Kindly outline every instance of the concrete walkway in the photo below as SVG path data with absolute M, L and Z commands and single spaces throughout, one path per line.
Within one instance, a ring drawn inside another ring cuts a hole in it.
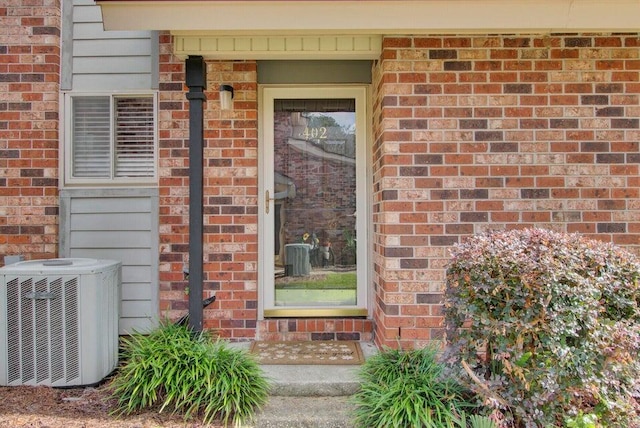
M 350 396 L 341 396 L 325 397 L 321 396 L 309 397 L 290 397 L 272 396 L 264 408 L 257 415 L 253 424 L 243 426 L 243 428 L 353 428 L 351 414 L 353 407 L 349 400 Z
M 256 420 L 244 428 L 351 428 L 353 406 L 349 397 L 359 389 L 357 374 L 361 366 L 357 365 L 342 366 L 336 365 L 263 365 L 262 368 L 271 385 L 271 395 L 267 404 L 256 416 Z M 365 359 L 378 352 L 373 344 L 362 342 L 361 346 Z

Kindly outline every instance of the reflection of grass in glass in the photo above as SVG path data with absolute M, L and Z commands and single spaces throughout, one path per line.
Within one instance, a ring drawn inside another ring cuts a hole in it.
M 308 277 L 302 277 L 298 280 L 292 281 L 285 284 L 280 284 L 276 285 L 276 289 L 356 289 L 356 272 L 349 272 L 337 273 L 331 272 L 321 278 L 314 280 Z

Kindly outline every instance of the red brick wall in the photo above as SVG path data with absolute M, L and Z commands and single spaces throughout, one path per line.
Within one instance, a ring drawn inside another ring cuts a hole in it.
M 57 196 L 58 174 L 58 108 L 60 69 L 60 1 L 29 0 L 0 3 L 0 265 L 4 255 L 21 254 L 27 259 L 48 258 L 57 255 L 58 229 L 58 201 Z
M 207 64 L 208 88 L 206 92 L 205 116 L 204 181 L 204 282 L 205 297 L 214 293 L 218 300 L 205 311 L 205 328 L 216 329 L 224 336 L 238 340 L 254 337 L 257 315 L 257 104 L 256 62 L 224 62 L 212 61 Z M 183 267 L 188 265 L 188 137 L 188 105 L 184 83 L 184 62 L 171 55 L 170 35 L 163 34 L 161 38 L 160 56 L 159 157 L 160 193 L 160 314 L 175 319 L 188 309 L 187 282 L 184 278 Z M 234 111 L 220 111 L 218 87 L 221 83 L 234 85 L 235 90 Z
M 370 340 L 373 327 L 370 320 L 354 319 L 283 319 L 257 320 L 258 218 L 257 208 L 258 174 L 258 122 L 256 62 L 247 61 L 207 61 L 207 100 L 205 107 L 204 257 L 205 295 L 216 294 L 216 301 L 204 311 L 204 326 L 232 340 L 271 339 L 355 339 Z M 160 315 L 175 319 L 187 312 L 188 300 L 183 270 L 188 263 L 188 106 L 185 96 L 187 89 L 184 85 L 184 62 L 172 55 L 171 36 L 163 33 L 160 38 L 159 170 L 160 182 Z M 233 111 L 220 111 L 217 87 L 222 83 L 234 85 L 235 94 Z
M 376 340 L 381 345 L 421 346 L 431 339 L 441 338 L 440 304 L 449 247 L 469 235 L 491 229 L 508 229 L 534 226 L 583 234 L 625 246 L 640 252 L 640 38 L 636 35 L 492 36 L 388 37 L 384 39 L 383 54 L 374 71 L 374 233 Z
M 440 304 L 449 247 L 469 235 L 487 230 L 534 226 L 584 234 L 640 251 L 640 37 L 636 35 L 605 35 L 386 37 L 382 57 L 374 67 L 373 234 L 375 332 L 371 319 L 287 319 L 257 320 L 258 215 L 257 211 L 258 165 L 256 62 L 249 61 L 209 61 L 205 129 L 205 294 L 216 293 L 217 300 L 205 313 L 205 325 L 232 339 L 369 339 L 374 335 L 378 345 L 420 346 L 442 336 Z M 29 258 L 53 257 L 58 251 L 58 127 L 60 64 L 60 1 L 30 0 L 0 4 L 0 255 L 22 254 Z M 160 50 L 160 312 L 174 319 L 187 311 L 186 283 L 182 271 L 188 260 L 188 104 L 185 97 L 184 62 L 171 55 L 171 36 L 162 34 Z M 232 113 L 219 110 L 217 87 L 221 82 L 234 85 L 236 96 Z
M 640 250 L 639 105 L 640 89 L 640 43 L 637 36 L 564 36 L 540 37 L 386 37 L 383 56 L 374 68 L 374 190 L 375 334 L 378 345 L 420 346 L 441 336 L 440 302 L 449 247 L 464 237 L 487 229 L 535 226 L 585 234 Z M 255 62 L 216 62 L 210 61 L 205 130 L 205 200 L 206 290 L 217 293 L 218 300 L 205 314 L 205 325 L 233 339 L 370 338 L 373 324 L 368 320 L 280 319 L 257 321 L 257 118 Z M 183 62 L 170 55 L 170 38 L 164 35 L 161 50 L 160 156 L 161 160 L 161 310 L 174 318 L 186 312 L 187 300 L 182 270 L 187 261 L 188 150 L 188 108 L 185 98 Z M 219 112 L 216 87 L 222 82 L 234 84 L 237 95 L 233 112 Z

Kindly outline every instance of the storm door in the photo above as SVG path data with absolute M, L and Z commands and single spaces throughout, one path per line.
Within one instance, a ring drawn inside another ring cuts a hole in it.
M 367 91 L 362 87 L 264 87 L 262 93 L 261 207 L 260 284 L 264 316 L 335 316 L 366 315 L 366 276 L 367 220 L 365 103 Z

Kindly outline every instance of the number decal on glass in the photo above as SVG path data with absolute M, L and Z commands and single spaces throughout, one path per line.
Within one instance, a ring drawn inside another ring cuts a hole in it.
M 303 132 L 299 135 L 307 140 L 314 139 L 327 139 L 327 127 L 305 127 Z

